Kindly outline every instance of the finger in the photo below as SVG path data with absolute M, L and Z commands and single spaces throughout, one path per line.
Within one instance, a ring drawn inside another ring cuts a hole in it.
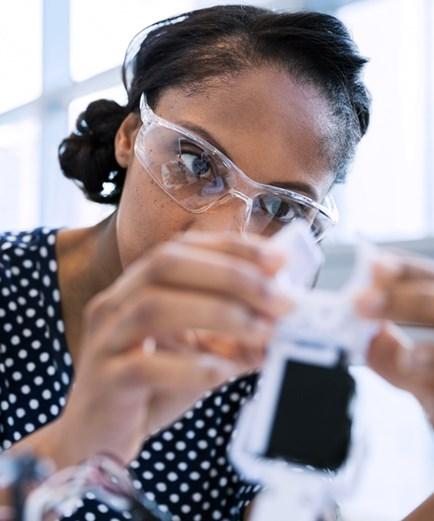
M 422 280 L 415 281 L 403 281 L 393 287 L 388 291 L 372 290 L 368 291 L 361 295 L 356 300 L 356 307 L 359 313 L 370 318 L 386 318 L 397 322 L 417 325 L 434 326 L 434 282 L 429 282 Z
M 284 252 L 272 244 L 268 238 L 253 234 L 245 235 L 229 232 L 225 232 L 205 234 L 192 231 L 179 236 L 179 241 L 184 244 L 222 253 L 242 259 L 255 264 L 266 273 L 270 275 L 276 273 L 276 271 L 282 267 L 286 260 L 286 256 Z
M 148 259 L 115 286 L 108 297 L 113 299 L 115 310 L 124 301 L 131 298 L 149 285 L 158 285 L 219 294 L 239 301 L 249 306 L 255 311 L 271 317 L 276 317 L 288 312 L 291 308 L 292 303 L 288 295 L 283 295 L 273 279 L 264 275 L 258 267 L 250 262 L 217 252 L 212 252 L 176 243 L 167 243 L 165 247 L 160 249 L 159 253 Z
M 412 366 L 416 369 L 422 368 L 426 370 L 431 376 L 431 380 L 434 384 L 434 330 L 433 332 L 433 341 L 422 341 L 417 343 L 411 351 L 410 362 Z
M 204 294 L 184 292 L 159 288 L 150 289 L 133 300 L 129 299 L 119 311 L 98 327 L 98 331 L 94 333 L 93 343 L 100 345 L 101 349 L 113 351 L 126 350 L 129 346 L 138 344 L 147 336 L 176 333 L 190 329 L 206 329 L 224 333 L 251 344 L 252 349 L 256 349 L 266 341 L 272 333 L 274 322 L 257 315 L 245 307 L 233 301 L 223 298 L 213 298 Z M 87 319 L 92 322 L 92 316 Z
M 257 368 L 264 363 L 267 341 L 261 341 L 257 346 L 253 347 L 251 343 L 247 344 L 238 339 L 225 334 L 220 334 L 209 331 L 196 331 L 198 346 L 201 351 L 208 352 L 226 358 L 241 361 L 246 364 L 246 369 L 252 370 Z
M 383 327 L 370 344 L 367 354 L 367 364 L 377 373 L 395 386 L 406 388 L 411 378 L 408 361 L 410 346 L 409 339 L 396 327 L 389 325 Z
M 128 372 L 128 378 L 132 384 L 136 382 L 160 390 L 183 390 L 210 389 L 219 385 L 240 373 L 240 366 L 223 359 L 200 353 L 180 354 L 175 354 L 162 351 L 151 355 L 138 351 L 131 360 Z
M 434 281 L 434 262 L 430 259 L 409 254 L 406 252 L 400 252 L 399 255 L 387 251 L 373 266 L 374 285 L 384 288 L 389 287 L 398 281 L 417 280 L 421 279 Z
M 413 345 L 398 327 L 387 326 L 376 337 L 371 344 L 367 356 L 368 365 L 380 375 L 394 385 L 402 388 L 415 394 L 418 399 L 434 396 L 434 342 Z
M 157 285 L 163 285 L 193 289 L 200 291 L 217 293 L 242 302 L 251 307 L 257 312 L 272 316 L 278 316 L 289 311 L 292 303 L 288 296 L 281 293 L 274 280 L 264 275 L 253 263 L 218 252 L 211 252 L 193 247 L 186 247 L 182 245 L 175 244 L 164 254 L 164 259 L 160 259 L 147 269 L 148 282 Z

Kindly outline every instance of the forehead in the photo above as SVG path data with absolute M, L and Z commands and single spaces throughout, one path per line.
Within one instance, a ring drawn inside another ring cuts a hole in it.
M 206 130 L 227 152 L 231 159 L 253 179 L 263 183 L 299 183 L 308 184 L 317 199 L 321 199 L 331 186 L 334 177 L 329 167 L 327 156 L 324 152 L 330 126 L 329 108 L 327 102 L 314 87 L 297 81 L 286 72 L 270 68 L 262 68 L 244 72 L 229 78 L 216 78 L 199 89 L 188 92 L 179 88 L 168 89 L 160 98 L 156 111 L 159 115 L 175 123 L 191 128 L 200 127 Z

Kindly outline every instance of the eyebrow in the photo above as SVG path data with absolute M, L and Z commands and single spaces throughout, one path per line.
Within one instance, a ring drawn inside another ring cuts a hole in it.
M 229 159 L 234 162 L 227 150 L 224 148 L 212 134 L 202 127 L 187 121 L 182 121 L 175 123 L 178 125 L 192 131 L 197 134 L 225 155 Z M 274 182 L 266 183 L 268 185 L 293 191 L 306 195 L 316 201 L 318 200 L 318 195 L 315 189 L 311 185 L 297 181 L 288 182 L 276 181 Z
M 214 136 L 201 126 L 185 121 L 181 121 L 176 124 L 194 132 L 204 139 L 213 146 L 225 155 L 228 159 L 233 160 L 226 149 L 222 146 Z

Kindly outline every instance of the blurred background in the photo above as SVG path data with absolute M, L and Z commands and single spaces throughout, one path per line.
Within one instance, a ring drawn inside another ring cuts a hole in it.
M 434 256 L 434 0 L 257 0 L 230 2 L 187 0 L 16 0 L 0 2 L 0 66 L 2 73 L 0 88 L 0 229 L 22 229 L 45 225 L 52 227 L 91 225 L 113 209 L 87 202 L 77 187 L 62 177 L 57 161 L 57 145 L 73 129 L 76 118 L 90 101 L 103 97 L 124 101 L 119 70 L 126 48 L 133 35 L 152 22 L 188 10 L 221 3 L 246 3 L 279 9 L 312 9 L 333 13 L 346 23 L 364 55 L 370 59 L 364 78 L 373 96 L 372 123 L 367 136 L 363 139 L 346 184 L 336 188 L 335 194 L 342 218 L 332 237 L 328 265 L 321 280 L 324 286 L 335 286 L 348 269 L 350 245 L 361 236 L 377 242 L 393 243 Z M 356 494 L 350 494 L 343 508 L 347 520 L 397 520 L 431 491 L 434 480 L 434 454 L 432 436 L 418 407 L 411 397 L 390 388 L 372 375 L 361 370 L 358 375 L 367 428 L 371 432 L 366 469 L 361 473 Z
M 57 147 L 61 139 L 72 129 L 77 115 L 93 99 L 107 97 L 122 101 L 124 97 L 119 71 L 126 47 L 132 36 L 148 24 L 182 11 L 224 2 L 196 0 L 161 0 L 157 2 L 142 0 L 17 0 L 0 4 L 0 66 L 3 74 L 0 89 L 0 170 L 2 178 L 0 195 L 1 229 L 27 228 L 42 224 L 53 226 L 76 226 L 91 223 L 110 210 L 85 201 L 76 187 L 62 178 L 57 162 Z M 367 136 L 363 139 L 348 182 L 335 191 L 342 217 L 334 236 L 335 242 L 350 242 L 360 235 L 378 241 L 419 240 L 434 236 L 434 2 L 429 0 L 251 0 L 247 3 L 281 9 L 315 9 L 334 13 L 348 25 L 363 54 L 371 60 L 366 70 L 366 82 L 373 96 L 372 124 Z

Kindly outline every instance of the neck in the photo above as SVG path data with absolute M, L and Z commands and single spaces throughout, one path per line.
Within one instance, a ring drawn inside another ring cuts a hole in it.
M 88 302 L 98 293 L 105 289 L 119 276 L 122 271 L 117 245 L 116 234 L 116 211 L 111 216 L 94 226 L 87 228 L 60 231 L 58 236 L 56 248 L 58 267 L 58 275 L 62 304 L 62 310 L 65 327 L 65 331 L 69 349 L 73 358 L 77 358 L 79 353 L 79 340 L 81 336 L 83 310 Z

